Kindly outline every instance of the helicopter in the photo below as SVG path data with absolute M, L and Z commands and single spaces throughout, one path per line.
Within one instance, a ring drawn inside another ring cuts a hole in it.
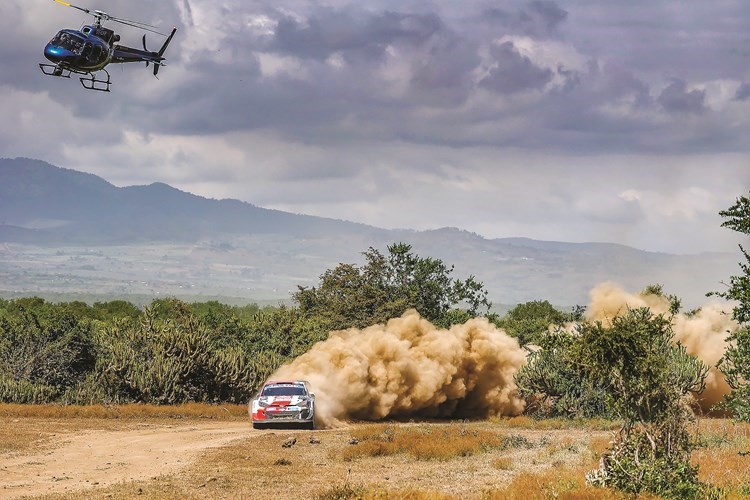
M 92 10 L 74 5 L 62 0 L 53 0 L 57 3 L 80 10 L 94 17 L 94 24 L 84 25 L 80 30 L 64 29 L 58 32 L 44 48 L 44 56 L 53 64 L 39 63 L 39 67 L 45 75 L 65 78 L 70 78 L 73 73 L 86 76 L 79 77 L 82 86 L 88 90 L 110 92 L 111 81 L 109 72 L 104 68 L 110 63 L 145 62 L 147 67 L 153 63 L 153 75 L 158 78 L 159 68 L 164 65 L 165 58 L 163 56 L 177 29 L 173 28 L 169 35 L 156 31 L 156 27 L 140 22 L 117 18 L 99 10 Z M 119 45 L 120 36 L 112 30 L 101 26 L 104 21 L 111 21 L 168 37 L 158 52 L 149 51 L 146 47 L 146 34 L 142 35 L 143 50 Z M 101 70 L 106 74 L 106 79 L 96 76 Z

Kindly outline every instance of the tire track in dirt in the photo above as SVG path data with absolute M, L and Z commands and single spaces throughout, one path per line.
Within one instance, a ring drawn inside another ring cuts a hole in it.
M 21 496 L 54 493 L 104 487 L 124 481 L 150 479 L 161 475 L 173 473 L 189 465 L 203 450 L 220 447 L 238 440 L 262 434 L 252 430 L 249 422 L 227 422 L 193 423 L 169 425 L 145 424 L 141 428 L 126 430 L 103 430 L 76 432 L 61 435 L 42 451 L 29 454 L 0 454 L 0 499 L 16 498 Z

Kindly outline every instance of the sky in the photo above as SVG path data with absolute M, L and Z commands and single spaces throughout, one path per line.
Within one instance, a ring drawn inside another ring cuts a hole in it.
M 141 64 L 111 65 L 112 93 L 86 92 L 77 81 L 43 76 L 39 70 L 45 44 L 60 28 L 80 28 L 87 15 L 49 0 L 4 0 L 0 10 L 0 158 L 29 157 L 100 176 L 119 187 L 160 182 L 209 198 L 235 198 L 268 208 L 355 221 L 386 228 L 429 229 L 455 226 L 490 238 L 519 236 L 545 240 L 615 242 L 660 252 L 737 251 L 738 235 L 720 227 L 719 212 L 750 191 L 750 2 L 743 0 L 684 1 L 670 0 L 574 0 L 564 1 L 290 0 L 79 0 L 74 4 L 177 31 L 158 80 Z M 111 22 L 125 45 L 141 47 L 141 31 Z M 157 50 L 164 38 L 148 33 L 148 49 Z

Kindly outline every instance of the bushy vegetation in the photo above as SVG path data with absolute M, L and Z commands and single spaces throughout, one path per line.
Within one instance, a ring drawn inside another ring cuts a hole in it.
M 0 302 L 0 401 L 16 403 L 132 403 L 172 404 L 190 402 L 245 402 L 281 363 L 305 351 L 315 342 L 325 337 L 327 331 L 322 325 L 303 318 L 296 309 L 282 308 L 264 310 L 228 307 L 217 303 L 188 304 L 174 299 L 157 300 L 141 311 L 120 303 L 99 303 L 89 306 L 82 303 L 53 304 L 34 298 Z
M 536 347 L 529 351 L 527 364 L 517 373 L 516 380 L 520 395 L 527 400 L 527 412 L 538 418 L 558 417 L 569 418 L 616 418 L 613 398 L 605 382 L 593 377 L 590 368 L 581 364 L 578 355 L 581 338 L 576 332 L 558 328 L 547 332 L 538 338 Z
M 541 337 L 538 348 L 530 351 L 528 363 L 518 373 L 516 379 L 521 394 L 527 399 L 529 412 L 538 416 L 571 417 L 607 417 L 620 420 L 622 424 L 610 451 L 602 456 L 599 468 L 587 474 L 592 485 L 611 487 L 629 493 L 648 492 L 674 498 L 694 498 L 704 491 L 696 468 L 689 461 L 695 443 L 689 429 L 693 417 L 690 394 L 702 391 L 708 368 L 696 358 L 687 354 L 683 346 L 675 342 L 669 315 L 656 315 L 647 308 L 629 310 L 605 323 L 582 321 L 567 329 L 559 328 L 549 331 Z M 664 295 L 660 286 L 650 286 L 642 293 Z M 679 300 L 668 296 L 673 314 L 679 310 Z
M 449 277 L 453 269 L 437 259 L 422 258 L 412 253 L 410 245 L 396 244 L 389 246 L 387 256 L 372 248 L 364 253 L 368 263 L 362 268 L 344 263 L 322 274 L 320 286 L 309 289 L 301 288 L 294 296 L 299 306 L 260 309 L 256 306 L 232 307 L 215 302 L 189 304 L 175 299 L 160 299 L 141 310 L 126 301 L 98 302 L 91 306 L 83 302 L 50 303 L 38 298 L 0 301 L 0 402 L 14 403 L 117 404 L 132 403 L 171 404 L 191 402 L 245 402 L 280 365 L 306 352 L 313 344 L 326 338 L 331 330 L 365 326 L 385 321 L 414 307 L 437 324 L 462 323 L 490 306 L 483 285 L 471 277 L 463 281 Z
M 585 324 L 580 328 L 579 359 L 590 371 L 592 378 L 599 381 L 611 394 L 615 411 L 624 421 L 610 452 L 602 457 L 600 467 L 589 474 L 588 479 L 593 485 L 608 486 L 630 493 L 649 492 L 673 498 L 696 498 L 702 491 L 697 469 L 689 462 L 694 442 L 688 427 L 694 415 L 689 405 L 691 392 L 701 392 L 704 388 L 708 367 L 696 358 L 688 355 L 682 345 L 674 343 L 670 319 L 662 315 L 655 315 L 647 308 L 629 310 L 626 315 L 614 318 L 610 328 L 598 322 Z
M 550 341 L 547 335 L 551 327 L 557 326 L 561 327 L 569 323 L 581 320 L 585 309 L 581 306 L 575 306 L 571 312 L 563 312 L 556 308 L 548 301 L 537 300 L 519 304 L 508 312 L 506 316 L 496 321 L 496 324 L 510 334 L 518 339 L 521 345 L 533 344 L 540 345 Z

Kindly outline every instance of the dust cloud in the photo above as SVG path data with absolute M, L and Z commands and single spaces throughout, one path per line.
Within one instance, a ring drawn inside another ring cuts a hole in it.
M 379 420 L 388 417 L 464 417 L 520 414 L 524 408 L 524 401 L 517 396 L 514 375 L 526 360 L 525 352 L 514 339 L 481 317 L 446 330 L 438 328 L 412 310 L 384 325 L 375 325 L 362 330 L 354 329 L 332 332 L 328 339 L 313 346 L 311 350 L 280 368 L 271 378 L 277 380 L 300 379 L 309 381 L 316 396 L 316 418 L 321 426 L 334 426 L 347 419 Z
M 715 366 L 726 350 L 726 337 L 738 328 L 737 323 L 731 319 L 731 311 L 727 311 L 719 303 L 711 303 L 702 307 L 694 314 L 690 315 L 678 313 L 672 318 L 672 325 L 676 340 L 680 341 L 685 347 L 688 353 L 700 359 L 710 367 L 705 390 L 696 396 L 702 409 L 707 410 L 731 390 L 723 375 Z M 652 294 L 633 294 L 627 292 L 614 283 L 602 283 L 590 292 L 591 302 L 586 311 L 586 319 L 593 321 L 600 321 L 607 326 L 613 318 L 627 312 L 628 308 L 648 307 L 656 314 L 669 314 L 670 303 L 666 297 Z
M 316 417 L 320 426 L 331 427 L 349 419 L 379 420 L 385 418 L 424 417 L 464 417 L 521 414 L 525 404 L 518 395 L 513 376 L 526 361 L 526 354 L 515 339 L 483 318 L 477 318 L 447 330 L 437 328 L 413 310 L 382 325 L 332 332 L 327 340 L 317 343 L 311 350 L 280 368 L 271 378 L 275 380 L 308 380 L 316 395 Z M 719 303 L 705 305 L 694 314 L 676 314 L 671 321 L 676 338 L 685 346 L 688 353 L 704 361 L 710 368 L 705 391 L 695 397 L 706 411 L 730 390 L 723 376 L 715 366 L 726 350 L 726 337 L 739 327 Z M 590 292 L 591 302 L 586 311 L 586 319 L 609 325 L 614 317 L 627 313 L 628 308 L 648 307 L 656 314 L 669 313 L 669 298 L 652 294 L 633 294 L 612 283 L 602 283 Z

